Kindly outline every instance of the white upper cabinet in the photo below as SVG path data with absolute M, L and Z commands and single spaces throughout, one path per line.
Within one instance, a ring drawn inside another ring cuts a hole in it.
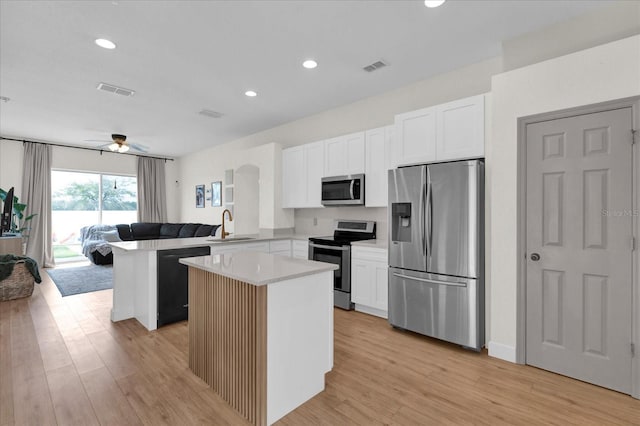
M 347 165 L 344 174 L 349 175 L 365 173 L 365 132 L 358 132 L 356 133 L 345 136 L 345 138 L 347 149 Z
M 292 208 L 321 207 L 321 179 L 323 175 L 325 150 L 324 140 L 291 148 L 283 149 L 282 154 L 283 201 L 283 208 Z
M 323 176 L 324 168 L 325 146 L 324 141 L 317 142 L 303 145 L 306 156 L 305 160 L 306 174 L 306 200 L 304 204 L 305 207 L 322 207 L 321 200 L 321 180 Z
M 398 165 L 404 165 L 431 162 L 436 160 L 436 109 L 432 107 L 396 115 L 395 121 L 397 137 L 396 144 Z
M 447 160 L 480 157 L 484 157 L 484 136 L 485 132 L 484 125 L 484 94 L 436 106 L 437 127 L 437 142 L 436 151 L 438 160 Z
M 388 181 L 387 172 L 391 165 L 389 155 L 391 140 L 393 133 L 394 126 L 388 126 L 370 130 L 365 133 L 365 199 L 366 207 L 386 207 L 388 195 L 387 193 Z
M 365 132 L 358 132 L 356 133 L 342 136 L 326 140 L 325 143 L 324 176 L 328 177 L 364 173 L 365 169 Z
M 485 94 L 463 99 L 432 107 L 400 114 L 395 117 L 396 137 L 394 150 L 396 154 L 396 166 L 469 158 L 484 157 L 484 106 Z

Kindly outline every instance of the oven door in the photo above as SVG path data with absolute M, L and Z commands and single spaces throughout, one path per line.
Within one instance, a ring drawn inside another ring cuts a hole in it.
M 334 271 L 334 304 L 339 307 L 345 309 L 352 309 L 351 296 L 351 273 L 350 269 L 351 255 L 351 247 L 347 245 L 343 246 L 334 246 L 326 245 L 310 241 L 309 244 L 309 260 L 331 263 L 337 265 L 338 269 Z

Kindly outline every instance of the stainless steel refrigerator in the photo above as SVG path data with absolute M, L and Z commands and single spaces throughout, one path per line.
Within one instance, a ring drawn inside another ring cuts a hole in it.
M 389 320 L 393 326 L 459 344 L 479 351 L 484 343 L 484 163 L 480 160 L 469 160 L 398 168 L 389 172 Z

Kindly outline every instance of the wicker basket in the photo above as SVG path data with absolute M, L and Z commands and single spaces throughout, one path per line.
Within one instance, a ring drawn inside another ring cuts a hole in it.
M 17 262 L 14 266 L 12 273 L 9 277 L 1 281 L 0 282 L 0 301 L 6 301 L 31 296 L 34 288 L 34 278 L 30 272 L 27 269 L 24 262 Z

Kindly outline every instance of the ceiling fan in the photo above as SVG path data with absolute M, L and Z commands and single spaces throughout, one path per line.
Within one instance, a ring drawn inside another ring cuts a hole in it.
M 126 141 L 127 137 L 126 135 L 118 134 L 111 134 L 112 141 L 100 140 L 85 140 L 88 142 L 108 142 L 104 144 L 97 147 L 100 148 L 107 148 L 113 152 L 124 153 L 131 149 L 142 153 L 146 153 L 148 148 L 144 145 L 135 143 L 131 143 Z

